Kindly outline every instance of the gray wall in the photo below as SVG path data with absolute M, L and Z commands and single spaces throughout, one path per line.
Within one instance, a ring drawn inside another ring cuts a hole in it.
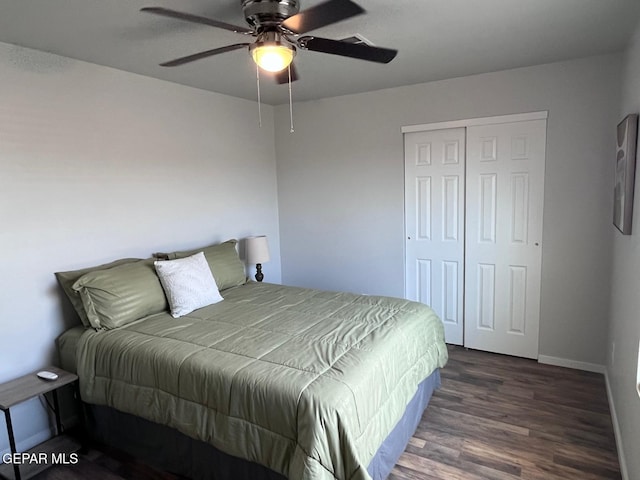
M 607 328 L 611 250 L 612 172 L 610 161 L 614 145 L 612 129 L 618 114 L 621 56 L 614 55 L 571 61 L 294 104 L 296 133 L 288 133 L 288 107 L 276 107 L 275 126 L 283 283 L 372 294 L 404 296 L 403 139 L 400 129 L 405 125 L 545 110 L 549 112 L 548 124 L 543 249 L 540 354 L 599 365 L 605 364 Z
M 0 247 L 3 253 L 0 281 L 0 382 L 39 369 L 55 360 L 55 338 L 75 320 L 56 283 L 53 272 L 98 264 L 126 256 L 148 258 L 152 252 L 197 247 L 223 240 L 257 234 L 268 234 L 273 259 L 265 265 L 265 276 L 270 281 L 280 282 L 279 240 L 272 107 L 264 106 L 262 130 L 258 128 L 256 103 L 242 100 L 0 43 Z M 47 437 L 49 426 L 43 406 L 36 400 L 12 408 L 20 448 L 29 447 Z M 0 421 L 0 451 L 7 449 L 4 421 Z
M 39 368 L 54 360 L 54 338 L 75 321 L 55 282 L 53 272 L 91 265 L 126 256 L 147 257 L 151 252 L 194 247 L 234 237 L 268 234 L 273 260 L 264 266 L 268 281 L 401 297 L 404 293 L 403 160 L 401 126 L 406 125 L 543 110 L 549 110 L 544 233 L 540 354 L 598 364 L 606 363 L 607 316 L 611 310 L 611 339 L 616 342 L 616 361 L 607 366 L 626 445 L 637 445 L 639 408 L 632 386 L 638 343 L 638 296 L 628 285 L 638 285 L 638 236 L 622 237 L 611 232 L 613 128 L 620 118 L 618 89 L 622 60 L 620 56 L 607 56 L 430 83 L 293 105 L 297 132 L 289 135 L 287 106 L 273 107 L 263 107 L 263 129 L 258 129 L 256 104 L 0 43 L 0 245 L 6 253 L 0 278 L 0 382 Z M 45 410 L 37 400 L 15 407 L 14 417 L 21 449 L 38 442 L 49 434 Z M 640 110 L 640 42 L 637 38 L 625 59 L 623 114 Z M 631 478 L 639 476 L 638 459 L 628 453 Z M 613 305 L 609 308 L 609 282 L 613 260 Z M 0 451 L 7 449 L 4 428 L 0 422 Z
M 611 286 L 611 302 L 607 373 L 620 433 L 619 445 L 622 449 L 627 468 L 627 478 L 631 480 L 640 479 L 640 457 L 637 452 L 640 441 L 640 399 L 635 389 L 637 370 L 639 362 L 640 324 L 640 198 L 640 167 L 636 174 L 632 236 L 623 236 L 612 226 L 608 227 L 613 237 L 613 270 Z M 640 23 L 632 42 L 624 58 L 622 82 L 622 101 L 618 121 L 631 113 L 640 113 Z M 615 354 L 611 349 L 615 342 Z

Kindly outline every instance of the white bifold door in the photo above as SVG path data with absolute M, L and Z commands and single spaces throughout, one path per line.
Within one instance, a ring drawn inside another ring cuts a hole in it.
M 410 133 L 405 135 L 405 184 L 406 204 L 405 208 L 407 237 L 406 246 L 406 297 L 429 305 L 438 313 L 444 324 L 447 343 L 463 345 L 464 234 L 465 146 L 465 128 Z
M 406 251 L 406 297 L 431 305 L 442 318 L 447 342 L 476 349 L 537 359 L 539 324 L 546 119 L 504 123 L 474 125 L 461 128 L 405 133 Z

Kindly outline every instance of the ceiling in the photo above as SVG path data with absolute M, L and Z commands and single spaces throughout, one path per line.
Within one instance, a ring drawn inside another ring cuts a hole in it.
M 379 46 L 399 49 L 398 55 L 388 66 L 308 51 L 299 51 L 295 61 L 301 79 L 293 84 L 293 101 L 316 99 L 602 54 L 623 51 L 640 17 L 640 0 L 356 0 L 368 13 L 310 32 L 318 36 L 341 39 L 358 33 Z M 174 68 L 159 67 L 158 63 L 201 51 L 245 41 L 246 37 L 228 31 L 138 12 L 143 6 L 161 6 L 245 26 L 238 0 L 0 0 L 0 41 L 31 48 L 139 74 L 251 100 L 256 99 L 255 67 L 248 53 L 240 49 Z M 261 83 L 262 102 L 280 105 L 288 100 L 288 85 L 276 85 L 265 77 Z M 301 10 L 317 4 L 322 0 L 301 0 Z

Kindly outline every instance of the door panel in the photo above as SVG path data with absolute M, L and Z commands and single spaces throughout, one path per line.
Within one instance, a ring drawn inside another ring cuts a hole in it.
M 537 359 L 540 303 L 542 221 L 546 132 L 546 119 L 504 124 L 473 126 L 467 128 L 465 269 L 467 273 L 465 287 L 465 317 L 464 338 L 466 347 Z
M 405 289 L 407 298 L 430 305 L 442 319 L 445 327 L 445 338 L 448 343 L 463 345 L 464 223 L 465 128 L 405 133 L 405 198 L 406 232 L 406 272 Z

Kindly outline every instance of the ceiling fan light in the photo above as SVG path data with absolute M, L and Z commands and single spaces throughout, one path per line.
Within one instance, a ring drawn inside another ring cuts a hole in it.
M 255 46 L 251 51 L 254 62 L 262 69 L 271 72 L 278 72 L 288 67 L 291 63 L 295 55 L 295 51 L 293 47 L 288 46 L 278 42 L 276 43 L 269 43 Z

